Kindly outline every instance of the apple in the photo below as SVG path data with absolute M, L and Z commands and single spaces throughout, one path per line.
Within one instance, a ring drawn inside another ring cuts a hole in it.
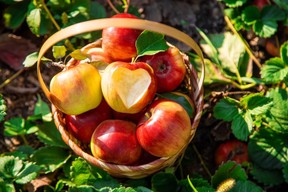
M 116 119 L 125 120 L 133 122 L 137 124 L 138 124 L 139 121 L 145 113 L 146 112 L 145 107 L 143 110 L 137 113 L 131 114 L 127 113 L 123 113 L 119 112 L 113 110 L 113 118 Z
M 143 149 L 149 153 L 155 156 L 160 157 L 169 157 L 174 155 L 182 150 L 189 141 L 191 133 L 191 121 L 189 116 L 185 109 L 181 105 L 174 101 L 166 99 L 158 99 L 153 102 L 148 108 L 146 113 L 140 121 L 137 126 L 136 135 L 139 142 Z
M 267 0 L 254 0 L 252 4 L 256 6 L 259 10 L 262 10 L 263 7 L 269 4 Z
M 90 56 L 90 60 L 93 61 L 101 61 L 107 63 L 111 63 L 112 61 L 108 54 L 105 52 L 104 51 L 101 47 L 93 47 L 89 48 L 89 47 L 85 49 L 84 48 L 83 53 L 88 55 Z
M 66 114 L 73 115 L 77 115 L 85 112 L 97 107 L 100 103 L 102 99 L 101 84 L 101 78 L 99 73 L 97 69 L 91 65 L 86 63 L 82 63 L 77 65 L 67 67 L 66 69 L 58 73 L 51 79 L 50 84 L 50 101 L 61 111 Z
M 233 140 L 229 140 L 225 142 L 220 144 L 217 148 L 215 152 L 215 162 L 218 166 L 227 161 L 230 160 L 234 161 L 240 164 L 244 162 L 248 162 L 249 161 L 248 156 L 248 147 L 246 143 L 235 139 Z
M 180 85 L 184 78 L 186 73 L 186 68 L 183 57 L 180 52 L 176 47 L 170 47 L 167 51 L 158 53 L 154 55 L 150 55 L 144 56 L 138 60 L 147 63 L 152 66 L 153 69 L 158 82 L 157 87 L 157 92 L 161 93 L 162 92 L 169 92 L 174 90 Z
M 112 109 L 118 112 L 123 113 L 128 113 L 132 114 L 137 113 L 143 110 L 153 99 L 155 95 L 157 89 L 156 80 L 153 70 L 147 63 L 142 62 L 130 63 L 118 61 L 110 64 L 106 67 L 102 76 L 101 86 L 104 98 Z
M 129 61 L 138 54 L 136 48 L 135 43 L 138 37 L 142 31 L 134 29 L 126 28 L 113 27 L 109 27 L 102 30 L 102 45 L 104 52 L 108 54 L 114 61 Z M 137 19 L 137 17 L 131 14 L 127 13 L 120 13 L 113 16 L 111 17 L 114 18 L 126 18 Z
M 101 161 L 112 163 L 124 165 L 130 165 L 136 162 L 140 158 L 142 149 L 137 140 L 136 135 L 136 124 L 128 121 L 122 120 L 105 120 L 97 127 L 92 136 L 90 145 L 91 149 L 92 155 L 99 159 L 103 160 Z
M 101 103 L 95 108 L 88 111 L 84 113 L 77 115 L 65 115 L 65 121 L 67 128 L 68 131 L 76 138 L 83 143 L 87 144 L 90 143 L 92 134 L 98 125 L 103 121 L 108 119 L 112 119 L 112 110 L 104 99 L 102 99 Z
M 276 45 L 276 41 L 272 38 L 267 38 L 265 44 L 265 50 L 266 50 L 268 54 L 274 57 L 279 57 L 280 55 L 280 48 Z

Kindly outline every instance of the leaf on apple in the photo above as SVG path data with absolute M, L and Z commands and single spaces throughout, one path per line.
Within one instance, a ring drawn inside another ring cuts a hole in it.
M 137 61 L 137 58 L 146 55 L 153 55 L 157 53 L 166 51 L 169 48 L 163 34 L 153 32 L 146 30 L 144 30 L 138 37 L 136 42 L 137 54 L 138 55 L 136 59 Z
M 190 118 L 194 117 L 195 113 L 195 109 L 192 100 L 188 100 L 187 96 L 181 93 L 181 94 L 174 92 L 169 92 L 165 93 L 159 94 L 160 97 L 175 101 L 176 102 L 182 106 L 187 112 Z

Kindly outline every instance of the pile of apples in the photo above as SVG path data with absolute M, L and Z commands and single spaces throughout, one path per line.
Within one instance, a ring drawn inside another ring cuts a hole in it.
M 182 150 L 189 141 L 191 134 L 191 124 L 192 118 L 181 104 L 170 99 L 159 97 L 158 94 L 170 92 L 175 92 L 182 82 L 186 73 L 186 69 L 183 57 L 179 50 L 175 47 L 170 46 L 166 51 L 140 57 L 136 62 L 130 62 L 136 57 L 137 53 L 135 42 L 142 31 L 133 29 L 109 27 L 102 30 L 102 47 L 92 48 L 87 51 L 92 61 L 99 60 L 107 64 L 103 72 L 88 62 L 79 62 L 74 65 L 68 66 L 62 71 L 54 76 L 50 83 L 51 101 L 54 106 L 64 114 L 65 125 L 70 133 L 82 143 L 89 145 L 93 156 L 105 162 L 126 165 L 135 165 L 148 162 L 156 158 L 173 156 Z M 138 18 L 133 15 L 126 13 L 119 13 L 112 18 Z M 194 107 L 193 101 L 186 95 L 178 92 L 174 94 L 187 100 L 192 107 Z

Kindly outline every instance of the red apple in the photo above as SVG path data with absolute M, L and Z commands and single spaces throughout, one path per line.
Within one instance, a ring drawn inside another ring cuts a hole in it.
M 181 151 L 189 140 L 191 133 L 191 123 L 190 118 L 188 114 L 184 108 L 179 104 L 174 101 L 169 100 L 165 99 L 160 99 L 154 101 L 149 107 L 146 113 L 140 121 L 137 127 L 136 134 L 138 140 L 143 149 L 144 149 L 151 154 L 158 157 L 168 157 L 173 155 Z
M 262 10 L 263 7 L 269 4 L 267 0 L 254 0 L 253 3 L 253 5 L 257 6 L 259 10 Z
M 134 64 L 123 62 L 113 62 L 106 67 L 102 76 L 101 86 L 104 98 L 113 110 L 122 113 L 131 113 L 129 114 L 137 113 L 143 110 L 153 99 L 157 90 L 156 79 L 154 75 L 153 69 L 146 63 L 142 62 L 132 63 Z
M 131 114 L 127 113 L 123 113 L 119 112 L 113 110 L 113 118 L 116 119 L 131 121 L 137 124 L 145 113 L 146 112 L 145 109 L 137 113 Z
M 104 99 L 102 99 L 101 103 L 95 108 L 84 113 L 77 115 L 65 115 L 66 125 L 69 132 L 76 138 L 82 142 L 87 144 L 90 143 L 92 134 L 98 125 L 103 121 L 108 119 L 112 119 L 112 110 Z
M 51 94 L 49 99 L 59 110 L 66 114 L 73 115 L 77 115 L 85 112 L 97 107 L 100 103 L 102 99 L 101 84 L 101 78 L 99 73 L 97 69 L 91 65 L 86 63 L 82 63 L 77 65 L 71 66 L 57 74 L 53 77 L 50 83 L 50 90 Z
M 157 92 L 169 92 L 174 90 L 180 85 L 184 78 L 185 77 L 186 69 L 183 57 L 180 52 L 176 47 L 170 47 L 167 51 L 158 53 L 154 55 L 145 56 L 139 60 L 147 63 L 153 67 L 155 74 L 158 83 L 157 86 Z
M 128 121 L 120 120 L 106 120 L 101 123 L 96 129 L 93 134 L 91 140 L 91 151 L 93 155 L 97 158 L 101 159 L 103 161 L 118 164 L 124 165 L 128 165 L 132 164 L 138 160 L 141 154 L 142 149 L 137 140 L 136 135 L 136 124 Z
M 249 161 L 248 156 L 248 148 L 247 144 L 238 140 L 230 140 L 223 143 L 218 146 L 215 152 L 215 162 L 218 166 L 221 164 L 230 160 L 234 161 L 240 164 L 244 162 L 248 162 Z
M 129 61 L 138 54 L 136 48 L 135 43 L 138 37 L 142 31 L 133 29 L 125 28 L 109 27 L 102 30 L 102 45 L 104 52 L 108 54 L 114 61 Z M 129 18 L 133 19 L 137 18 L 137 17 L 131 14 L 125 13 L 120 13 L 113 16 L 111 17 L 114 18 Z

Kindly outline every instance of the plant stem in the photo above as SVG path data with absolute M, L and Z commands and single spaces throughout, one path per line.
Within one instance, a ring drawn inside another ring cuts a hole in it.
M 29 145 L 29 144 L 25 136 L 26 135 L 20 135 L 20 136 L 22 139 L 25 145 Z
M 50 11 L 46 5 L 44 0 L 41 0 L 41 4 L 43 8 L 47 14 L 49 18 L 57 30 L 60 31 L 61 29 L 61 28 L 54 18 Z M 68 49 L 72 51 L 75 50 L 75 49 L 70 41 L 68 39 L 65 41 L 65 45 L 69 48 Z
M 19 70 L 9 78 L 4 81 L 0 86 L 0 90 L 1 89 L 7 85 L 21 74 L 26 68 L 25 67 Z
M 251 58 L 260 69 L 261 69 L 262 65 L 261 64 L 258 60 L 254 55 L 251 50 L 249 45 L 248 44 L 244 39 L 237 31 L 234 27 L 230 20 L 226 15 L 225 18 L 224 16 L 226 22 L 228 26 L 232 31 L 232 32 L 238 36 L 244 45 L 247 52 Z
M 204 162 L 203 158 L 202 157 L 194 143 L 192 145 L 193 149 L 195 152 L 197 156 L 200 161 L 201 164 L 206 172 L 209 176 L 211 179 L 212 175 Z
M 189 184 L 193 191 L 194 192 L 198 192 L 198 191 L 194 186 L 189 177 L 189 176 L 188 174 L 187 179 Z
M 116 8 L 111 1 L 112 0 L 107 0 L 107 2 L 111 8 L 115 13 L 119 13 L 119 12 Z

